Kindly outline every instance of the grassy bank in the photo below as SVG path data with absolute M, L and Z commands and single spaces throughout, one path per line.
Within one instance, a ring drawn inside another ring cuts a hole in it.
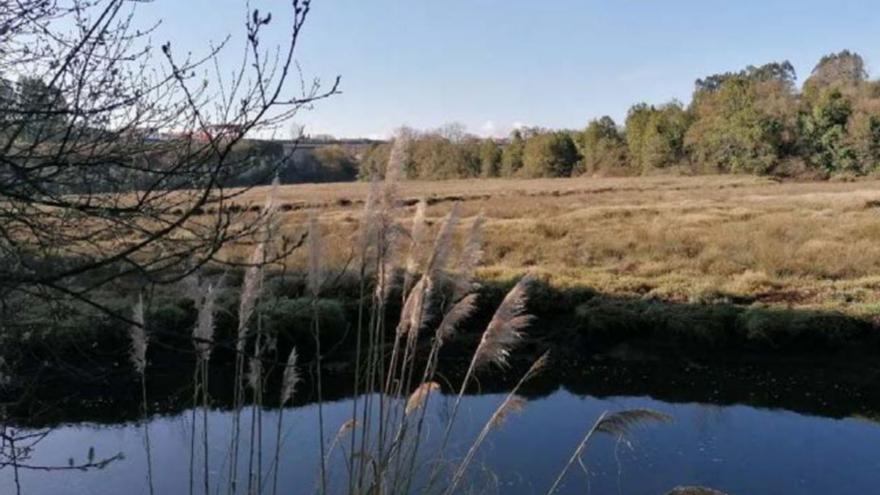
M 528 363 L 547 348 L 568 359 L 608 359 L 631 362 L 651 362 L 669 360 L 746 362 L 755 358 L 818 360 L 874 359 L 880 352 L 880 335 L 873 321 L 839 311 L 732 302 L 676 302 L 653 297 L 607 293 L 580 286 L 558 287 L 552 277 L 539 277 L 531 286 L 528 311 L 538 317 L 525 334 L 526 340 L 515 359 Z M 128 325 L 97 311 L 84 311 L 59 323 L 33 317 L 32 323 L 11 328 L 2 336 L 2 355 L 7 365 L 20 370 L 18 376 L 45 378 L 56 376 L 66 381 L 99 383 L 130 380 Z M 264 330 L 277 337 L 277 351 L 281 356 L 295 346 L 307 362 L 314 357 L 315 343 L 310 330 L 311 309 L 303 276 L 292 274 L 276 274 L 267 279 L 265 296 L 258 306 Z M 148 357 L 152 369 L 188 372 L 195 359 L 191 349 L 191 334 L 198 313 L 191 300 L 182 291 L 171 290 L 153 300 L 146 313 L 152 343 Z M 342 372 L 352 366 L 357 338 L 358 305 L 351 279 L 342 276 L 317 304 L 325 366 Z M 471 355 L 495 308 L 513 284 L 513 280 L 483 280 L 478 293 L 478 308 L 441 352 L 441 359 L 453 368 Z M 231 286 L 219 297 L 213 363 L 221 367 L 232 366 L 238 317 L 238 290 Z M 401 307 L 393 295 L 387 309 L 389 339 Z M 130 302 L 125 298 L 108 300 L 108 305 L 123 311 Z M 431 331 L 422 336 L 427 347 Z
M 687 351 L 694 356 L 724 353 L 732 357 L 752 354 L 813 356 L 834 353 L 876 354 L 880 348 L 875 317 L 880 311 L 880 182 L 824 183 L 780 183 L 752 177 L 710 176 L 618 179 L 498 180 L 402 183 L 402 222 L 406 222 L 417 198 L 428 198 L 428 227 L 434 231 L 453 203 L 459 201 L 464 216 L 486 215 L 484 261 L 477 273 L 481 288 L 479 307 L 489 311 L 523 272 L 535 272 L 538 279 L 531 298 L 531 311 L 540 317 L 529 336 L 581 355 L 619 353 L 620 345 L 653 350 Z M 360 211 L 369 185 L 362 183 L 281 187 L 278 202 L 284 233 L 293 238 L 303 230 L 309 214 L 317 214 L 325 232 L 325 259 L 330 271 L 320 308 L 323 345 L 329 360 L 347 361 L 356 336 L 358 282 L 351 268 Z M 24 305 L 1 339 L 6 359 L 37 365 L 58 360 L 83 364 L 83 369 L 124 370 L 128 341 L 126 325 L 93 311 L 78 315 L 57 309 Z M 281 348 L 298 347 L 307 358 L 312 352 L 305 284 L 306 255 L 301 249 L 285 260 L 285 266 L 273 266 L 261 312 L 266 326 L 278 335 Z M 160 288 L 151 298 L 148 317 L 155 341 L 150 350 L 153 366 L 173 366 L 193 361 L 191 336 L 196 310 L 181 288 Z M 234 341 L 241 270 L 225 269 L 227 289 L 218 302 L 217 340 Z M 136 299 L 137 281 L 121 282 L 97 296 L 124 315 Z M 447 354 L 469 355 L 490 314 L 477 313 L 468 324 L 457 345 L 451 342 Z M 251 246 L 231 246 L 226 254 L 246 262 Z M 244 203 L 261 204 L 265 191 L 257 189 L 240 199 Z M 229 360 L 232 353 L 220 345 L 214 362 Z M 392 303 L 387 309 L 390 322 L 400 310 Z M 64 320 L 46 320 L 52 315 L 65 314 Z

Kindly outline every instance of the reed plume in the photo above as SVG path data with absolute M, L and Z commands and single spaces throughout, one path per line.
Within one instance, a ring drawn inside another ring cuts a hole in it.
M 391 215 L 381 214 L 381 235 L 377 236 L 377 254 L 379 258 L 380 271 L 377 275 L 376 288 L 376 298 L 384 304 L 396 286 L 399 261 L 401 253 L 401 242 L 404 236 L 404 229 L 393 221 Z
M 426 271 L 410 292 L 404 304 L 398 328 L 398 334 L 404 334 L 417 333 L 421 330 L 423 322 L 430 318 L 426 314 L 430 307 L 431 298 L 435 284 L 446 265 L 451 251 L 454 232 L 458 222 L 458 205 L 456 202 L 445 219 L 443 225 L 437 235 Z
M 259 391 L 261 387 L 262 367 L 262 362 L 259 354 L 249 358 L 248 362 L 249 366 L 249 370 L 247 376 L 247 382 L 249 387 L 255 392 Z
M 454 335 L 457 330 L 459 324 L 471 315 L 476 308 L 476 303 L 478 298 L 478 294 L 469 294 L 460 300 L 446 313 L 437 330 L 436 337 L 441 344 Z
M 140 295 L 138 301 L 133 308 L 132 323 L 129 327 L 130 347 L 130 359 L 134 367 L 138 374 L 143 375 L 145 371 L 146 361 L 146 352 L 148 344 L 148 338 L 146 332 L 143 299 Z
M 489 428 L 492 429 L 500 427 L 511 414 L 522 412 L 527 401 L 522 397 L 517 395 L 513 395 L 503 403 L 501 407 L 499 407 L 490 419 L 489 423 Z
M 349 419 L 342 424 L 337 431 L 337 432 L 332 443 L 337 443 L 345 435 L 352 430 L 357 427 L 358 423 L 355 419 Z
M 216 290 L 212 284 L 208 284 L 204 291 L 204 296 L 199 303 L 197 322 L 193 332 L 194 342 L 195 347 L 200 359 L 207 361 L 210 359 L 211 348 L 213 341 L 215 326 L 214 318 L 215 308 Z
M 427 229 L 426 218 L 426 201 L 423 199 L 418 202 L 412 221 L 412 226 L 410 232 L 410 244 L 405 267 L 403 293 L 405 297 L 412 285 L 412 280 L 419 271 L 420 267 L 421 251 Z
M 481 213 L 474 218 L 466 236 L 459 256 L 456 265 L 458 268 L 458 275 L 454 280 L 453 301 L 457 301 L 472 289 L 474 272 L 482 259 L 483 253 L 483 225 L 485 221 L 483 214 Z
M 328 464 L 335 448 L 348 433 L 352 431 L 358 426 L 358 422 L 353 418 L 344 422 L 337 431 L 327 450 L 326 456 L 323 463 Z
M 397 327 L 397 334 L 400 336 L 407 335 L 411 333 L 418 333 L 423 325 L 425 308 L 425 301 L 429 288 L 430 280 L 422 276 L 419 280 L 408 296 L 401 311 L 400 320 Z
M 297 367 L 298 355 L 295 348 L 293 348 L 288 357 L 283 375 L 280 404 L 283 406 L 292 400 L 296 386 L 300 381 L 300 376 Z
M 453 247 L 454 235 L 460 220 L 460 208 L 459 203 L 455 202 L 450 211 L 445 218 L 442 226 L 436 237 L 431 255 L 426 268 L 426 275 L 436 280 L 443 275 L 443 273 L 447 268 Z
M 298 355 L 294 346 L 288 356 L 285 366 L 283 374 L 276 428 L 275 451 L 273 477 L 273 495 L 277 493 L 280 462 L 281 433 L 283 420 L 284 406 L 292 400 L 294 395 L 295 389 L 300 380 L 299 372 L 297 367 Z
M 385 175 L 381 199 L 383 211 L 388 212 L 396 208 L 399 189 L 399 182 L 405 177 L 404 168 L 407 157 L 407 152 L 408 140 L 402 136 L 399 136 L 394 139 L 386 166 Z
M 429 395 L 434 391 L 439 390 L 440 387 L 438 383 L 432 381 L 423 383 L 409 396 L 405 408 L 405 415 L 409 415 L 413 412 L 422 407 L 422 406 L 426 401 Z
M 240 354 L 244 349 L 248 331 L 248 324 L 255 308 L 262 284 L 261 275 L 261 268 L 265 260 L 265 243 L 259 242 L 255 247 L 251 255 L 248 268 L 246 269 L 240 298 L 239 311 L 239 317 L 237 333 L 237 350 Z
M 378 176 L 374 175 L 371 180 L 370 185 L 359 224 L 359 246 L 362 256 L 366 257 L 371 244 L 374 240 L 375 234 L 377 230 L 377 220 L 378 206 L 381 195 L 381 185 Z M 366 264 L 366 260 L 362 260 L 362 263 Z
M 661 412 L 649 409 L 633 409 L 616 412 L 607 415 L 596 425 L 596 431 L 619 437 L 628 437 L 635 428 L 651 423 L 667 423 L 671 422 L 673 418 L 669 415 Z
M 309 291 L 313 298 L 317 298 L 321 290 L 323 282 L 323 270 L 321 261 L 322 249 L 322 235 L 320 225 L 316 217 L 314 215 L 309 218 L 308 239 L 308 255 L 309 259 L 308 272 L 308 285 Z
M 510 349 L 518 343 L 522 337 L 521 330 L 527 326 L 534 318 L 530 315 L 524 314 L 528 296 L 528 289 L 533 280 L 532 275 L 526 275 L 506 295 L 483 334 L 479 345 L 474 355 L 473 362 L 474 367 L 478 368 L 490 362 L 504 368 L 509 366 Z
M 595 433 L 604 433 L 615 436 L 620 439 L 628 437 L 635 427 L 651 423 L 667 423 L 672 421 L 672 416 L 650 409 L 632 409 L 613 413 L 603 412 L 583 437 L 566 464 L 549 489 L 547 495 L 555 493 L 567 473 L 576 461 L 583 465 L 582 457 L 590 440 Z
M 399 244 L 402 228 L 395 223 L 395 213 L 399 205 L 399 184 L 405 175 L 404 170 L 404 164 L 407 158 L 407 146 L 408 142 L 403 136 L 398 136 L 393 143 L 385 171 L 385 175 L 379 195 L 379 206 L 374 218 L 376 233 L 376 248 L 380 272 L 377 276 L 376 285 L 376 296 L 382 304 L 386 301 L 394 286 L 395 277 L 398 259 Z

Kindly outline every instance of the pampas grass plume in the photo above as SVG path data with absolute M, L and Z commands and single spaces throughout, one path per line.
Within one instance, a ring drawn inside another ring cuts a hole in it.
M 129 329 L 129 333 L 131 346 L 130 353 L 130 358 L 137 372 L 142 375 L 144 374 L 146 365 L 147 336 L 145 326 L 145 321 L 143 299 L 140 295 L 138 301 L 134 306 L 132 318 L 133 323 Z

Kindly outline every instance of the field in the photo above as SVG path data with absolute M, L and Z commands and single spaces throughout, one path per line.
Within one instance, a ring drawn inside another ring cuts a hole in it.
M 411 216 L 415 199 L 427 198 L 429 219 L 434 226 L 458 200 L 465 224 L 481 211 L 486 216 L 484 264 L 478 275 L 485 280 L 506 280 L 532 269 L 558 288 L 591 287 L 605 293 L 692 303 L 730 302 L 784 307 L 835 310 L 867 318 L 880 311 L 880 181 L 788 183 L 761 178 L 738 176 L 702 176 L 696 177 L 597 178 L 523 180 L 465 180 L 403 183 L 401 216 Z M 358 219 L 369 185 L 362 183 L 337 183 L 333 184 L 283 186 L 279 192 L 284 228 L 288 235 L 302 230 L 306 216 L 315 211 L 327 232 L 328 257 L 339 267 L 351 256 Z M 267 192 L 265 187 L 249 191 L 241 201 L 260 205 Z M 297 255 L 290 263 L 295 266 L 303 262 Z

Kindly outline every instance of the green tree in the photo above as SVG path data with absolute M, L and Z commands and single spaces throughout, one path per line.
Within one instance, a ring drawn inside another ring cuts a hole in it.
M 691 107 L 694 120 L 685 137 L 685 145 L 693 161 L 706 168 L 729 172 L 768 173 L 778 164 L 793 142 L 797 108 L 790 77 L 784 74 L 778 77 L 754 77 L 755 70 L 747 70 L 738 75 L 727 78 L 712 90 L 702 89 L 698 84 Z
M 877 170 L 880 166 L 880 82 L 873 81 L 860 84 L 853 93 L 852 100 L 853 113 L 850 117 L 847 125 L 848 139 L 856 154 L 859 165 L 859 171 L 865 173 Z
M 458 168 L 459 177 L 479 177 L 482 172 L 482 162 L 481 155 L 483 140 L 471 135 L 466 135 L 461 142 L 458 143 L 458 152 L 461 162 Z
M 867 76 L 864 60 L 859 54 L 847 50 L 823 56 L 815 67 L 804 85 L 804 93 L 810 101 L 819 96 L 824 88 L 831 86 L 858 84 L 866 80 Z
M 604 116 L 599 119 L 591 121 L 579 136 L 577 142 L 579 151 L 582 157 L 581 172 L 591 174 L 601 171 L 621 171 L 626 167 L 627 153 L 626 141 L 612 118 L 608 116 Z
M 356 177 L 358 172 L 358 165 L 356 160 L 352 153 L 344 147 L 339 145 L 331 145 L 317 148 L 313 154 L 320 167 L 318 174 L 323 180 L 334 180 L 339 181 L 350 180 Z
M 522 175 L 529 177 L 567 177 L 571 175 L 572 170 L 578 161 L 579 157 L 575 144 L 569 133 L 560 131 L 537 134 L 526 140 L 523 153 L 523 162 Z
M 629 109 L 625 123 L 625 135 L 629 158 L 632 167 L 640 171 L 642 170 L 642 150 L 646 131 L 651 117 L 654 112 L 654 108 L 644 103 L 639 103 L 634 105 Z
M 479 175 L 479 160 L 478 153 L 475 147 L 474 139 L 463 135 L 453 140 L 437 131 L 420 135 L 410 141 L 412 167 L 415 173 L 409 176 L 424 179 L 448 179 L 474 176 Z
M 508 144 L 503 147 L 502 154 L 500 175 L 503 177 L 512 177 L 519 173 L 523 165 L 523 157 L 525 142 L 521 131 L 515 129 L 511 134 Z
M 498 145 L 492 138 L 488 138 L 481 141 L 479 152 L 480 168 L 480 175 L 483 177 L 498 177 L 500 173 L 502 154 L 501 148 Z
M 656 168 L 663 168 L 680 163 L 685 158 L 684 149 L 684 137 L 689 125 L 689 117 L 679 102 L 674 101 L 657 108 L 642 103 L 634 106 L 629 111 L 626 123 L 626 140 L 632 166 L 644 173 Z
M 796 71 L 789 61 L 769 63 L 761 66 L 749 66 L 745 69 L 736 73 L 732 72 L 728 72 L 709 76 L 703 79 L 698 79 L 695 84 L 695 93 L 699 93 L 712 92 L 720 90 L 725 82 L 732 79 L 746 80 L 756 82 L 762 82 L 775 81 L 783 84 L 793 89 L 796 79 Z
M 376 143 L 371 145 L 364 153 L 359 162 L 357 176 L 359 180 L 369 181 L 376 177 L 384 177 L 385 169 L 390 155 L 391 143 Z
M 804 139 L 804 147 L 809 161 L 829 173 L 844 171 L 859 171 L 857 150 L 851 146 L 847 138 L 847 125 L 853 112 L 851 102 L 838 88 L 832 87 L 821 92 L 810 113 L 802 118 L 802 135 Z
M 58 89 L 51 87 L 39 78 L 25 76 L 20 78 L 17 85 L 17 114 L 23 125 L 23 136 L 29 140 L 51 139 L 56 134 L 65 128 L 67 124 L 68 107 L 63 94 Z

